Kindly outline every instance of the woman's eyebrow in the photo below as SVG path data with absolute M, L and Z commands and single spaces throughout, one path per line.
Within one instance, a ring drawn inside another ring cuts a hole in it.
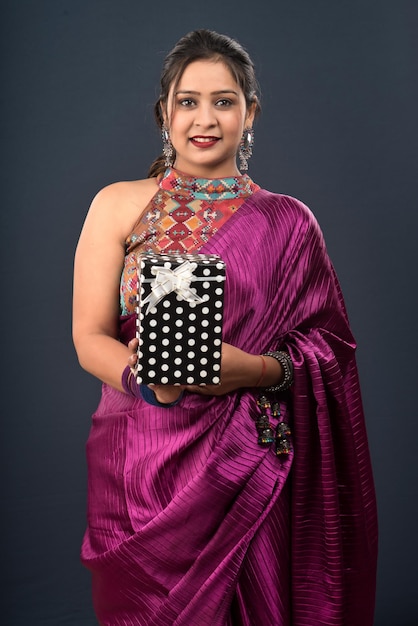
M 224 89 L 226 90 L 218 90 L 213 92 L 212 91 L 210 95 L 230 94 L 239 95 L 236 91 L 228 89 Z M 183 94 L 192 95 L 201 95 L 201 92 L 196 91 L 192 90 L 182 90 L 175 91 L 175 95 Z

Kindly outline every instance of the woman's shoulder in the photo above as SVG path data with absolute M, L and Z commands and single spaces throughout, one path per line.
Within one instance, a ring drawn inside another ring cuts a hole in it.
M 154 195 L 158 190 L 157 178 L 149 178 L 147 179 L 115 182 L 104 187 L 97 193 L 92 202 L 89 212 L 90 216 L 94 216 L 98 219 L 113 222 L 117 222 L 121 225 L 123 229 L 128 228 L 135 222 L 145 209 Z
M 120 208 L 122 204 L 139 206 L 148 204 L 149 201 L 158 190 L 157 178 L 148 178 L 145 179 L 115 182 L 103 187 L 96 195 L 93 202 L 102 206 L 103 208 L 117 205 Z
M 281 217 L 286 217 L 293 221 L 295 220 L 307 223 L 316 223 L 317 221 L 313 212 L 304 202 L 293 196 L 281 193 L 272 192 L 262 188 L 256 197 L 261 206 L 264 204 L 268 210 L 272 211 L 276 214 L 280 214 Z
M 261 189 L 255 196 L 258 211 L 262 213 L 267 221 L 270 230 L 276 232 L 278 237 L 294 242 L 298 241 L 301 245 L 305 242 L 323 242 L 323 233 L 316 217 L 311 209 L 302 201 L 294 196 L 281 193 L 276 193 Z
M 89 209 L 83 229 L 85 231 L 108 233 L 123 241 L 132 227 L 145 210 L 152 198 L 158 190 L 157 178 L 140 180 L 115 182 L 104 187 L 95 195 Z

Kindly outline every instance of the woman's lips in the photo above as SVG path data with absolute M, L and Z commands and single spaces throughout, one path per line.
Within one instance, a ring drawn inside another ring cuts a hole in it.
M 191 138 L 190 139 L 191 143 L 195 146 L 199 148 L 209 148 L 215 145 L 219 139 L 220 138 L 209 136 L 211 137 L 203 136 L 195 136 Z

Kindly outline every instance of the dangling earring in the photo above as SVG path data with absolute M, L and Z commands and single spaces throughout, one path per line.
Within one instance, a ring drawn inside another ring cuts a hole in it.
M 252 155 L 252 150 L 254 142 L 254 132 L 252 128 L 245 128 L 243 134 L 238 153 L 240 164 L 239 169 L 242 171 L 248 171 L 248 160 Z
M 163 144 L 163 154 L 165 158 L 165 167 L 172 167 L 174 163 L 174 150 L 167 127 L 163 124 L 161 131 L 161 135 Z

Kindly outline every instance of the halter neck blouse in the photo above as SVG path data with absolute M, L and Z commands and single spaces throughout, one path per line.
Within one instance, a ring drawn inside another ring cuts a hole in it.
M 169 167 L 162 176 L 157 179 L 159 189 L 139 217 L 125 243 L 125 261 L 121 279 L 121 314 L 130 314 L 135 310 L 137 287 L 137 258 L 140 253 L 149 252 L 160 254 L 181 253 L 179 254 L 195 253 L 214 235 L 239 208 L 246 199 L 260 189 L 248 175 L 210 179 L 194 177 L 178 171 Z
M 233 199 L 243 197 L 247 197 L 253 193 L 256 186 L 248 175 L 220 178 L 199 178 L 188 175 L 178 171 L 173 168 L 168 168 L 159 181 L 159 187 L 164 190 L 185 196 L 188 196 L 193 199 L 211 201 Z

